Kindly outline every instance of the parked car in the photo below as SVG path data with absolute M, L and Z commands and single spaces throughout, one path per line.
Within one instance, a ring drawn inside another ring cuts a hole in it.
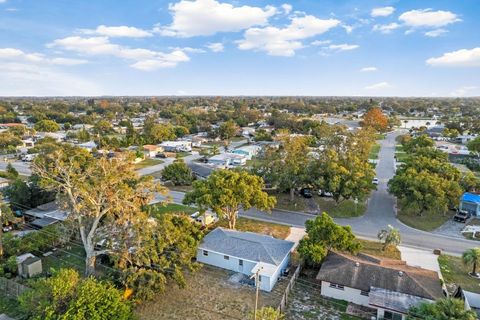
M 333 193 L 323 190 L 318 190 L 318 195 L 324 197 L 333 197 Z
M 464 210 L 458 210 L 454 216 L 453 219 L 455 221 L 463 223 L 467 223 L 466 222 L 471 216 L 469 212 Z
M 157 153 L 155 157 L 158 158 L 166 158 L 166 155 L 163 153 Z
M 300 194 L 305 198 L 312 198 L 313 196 L 311 189 L 307 188 L 303 188 L 302 190 L 301 188 Z
M 201 225 L 201 227 L 207 227 L 212 224 L 216 223 L 219 220 L 216 214 L 212 212 L 208 211 L 202 214 L 199 210 L 190 216 L 191 221 L 193 222 Z
M 379 182 L 378 178 L 374 177 L 376 178 L 373 178 L 372 182 L 374 185 L 378 185 L 379 183 Z
M 11 225 L 7 225 L 9 226 L 4 226 L 3 228 L 3 232 L 8 232 L 13 230 L 13 226 Z

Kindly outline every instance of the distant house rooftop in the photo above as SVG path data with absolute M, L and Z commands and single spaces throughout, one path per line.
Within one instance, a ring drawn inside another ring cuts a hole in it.
M 461 198 L 461 201 L 470 202 L 478 204 L 480 204 L 480 195 L 466 192 L 466 193 L 463 194 Z

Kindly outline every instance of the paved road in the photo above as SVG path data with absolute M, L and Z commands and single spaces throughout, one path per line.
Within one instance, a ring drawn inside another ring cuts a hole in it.
M 391 133 L 387 135 L 386 139 L 381 141 L 381 149 L 379 155 L 380 162 L 377 165 L 376 170 L 379 181 L 378 187 L 369 200 L 367 209 L 365 215 L 361 217 L 349 219 L 336 219 L 336 222 L 343 225 L 351 225 L 356 235 L 364 238 L 375 239 L 378 232 L 381 228 L 386 228 L 389 224 L 400 229 L 402 237 L 402 245 L 416 248 L 437 249 L 441 249 L 445 252 L 456 255 L 459 255 L 468 248 L 478 246 L 478 242 L 469 240 L 449 237 L 430 233 L 411 228 L 403 224 L 397 220 L 394 208 L 395 200 L 387 191 L 387 182 L 394 174 L 394 163 L 395 137 L 400 133 Z M 312 219 L 312 215 L 304 213 L 279 210 L 274 210 L 269 214 L 253 209 L 240 213 L 241 216 L 288 225 L 296 227 L 303 227 L 307 220 Z M 181 203 L 184 194 L 181 192 L 170 191 L 171 201 Z M 155 201 L 161 201 L 165 198 L 161 196 L 157 196 Z
M 15 169 L 17 170 L 20 175 L 29 176 L 31 175 L 30 163 L 28 162 L 17 161 L 14 161 L 10 162 Z M 7 166 L 9 162 L 6 162 L 2 159 L 0 162 L 0 171 L 5 171 Z
M 163 163 L 143 168 L 137 171 L 140 176 L 148 175 L 162 170 L 167 166 L 174 162 L 177 159 L 173 158 L 164 158 L 166 159 L 162 159 Z M 195 160 L 201 157 L 197 151 L 192 151 L 191 155 L 190 155 L 183 157 L 183 159 L 187 165 L 189 164 Z

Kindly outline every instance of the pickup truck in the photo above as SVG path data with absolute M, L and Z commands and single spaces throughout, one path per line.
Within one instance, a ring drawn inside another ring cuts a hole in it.
M 453 220 L 458 222 L 465 223 L 471 216 L 469 212 L 464 210 L 457 210 L 456 214 L 454 215 Z

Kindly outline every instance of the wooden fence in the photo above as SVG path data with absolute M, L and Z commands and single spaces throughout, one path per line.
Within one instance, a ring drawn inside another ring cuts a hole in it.
M 277 309 L 282 313 L 285 309 L 287 305 L 288 301 L 288 297 L 290 292 L 293 288 L 297 279 L 300 274 L 303 264 L 303 262 L 300 262 L 292 276 L 287 286 L 283 295 L 280 303 Z
M 0 294 L 13 298 L 16 298 L 24 292 L 29 289 L 28 287 L 17 282 L 13 280 L 0 277 Z

